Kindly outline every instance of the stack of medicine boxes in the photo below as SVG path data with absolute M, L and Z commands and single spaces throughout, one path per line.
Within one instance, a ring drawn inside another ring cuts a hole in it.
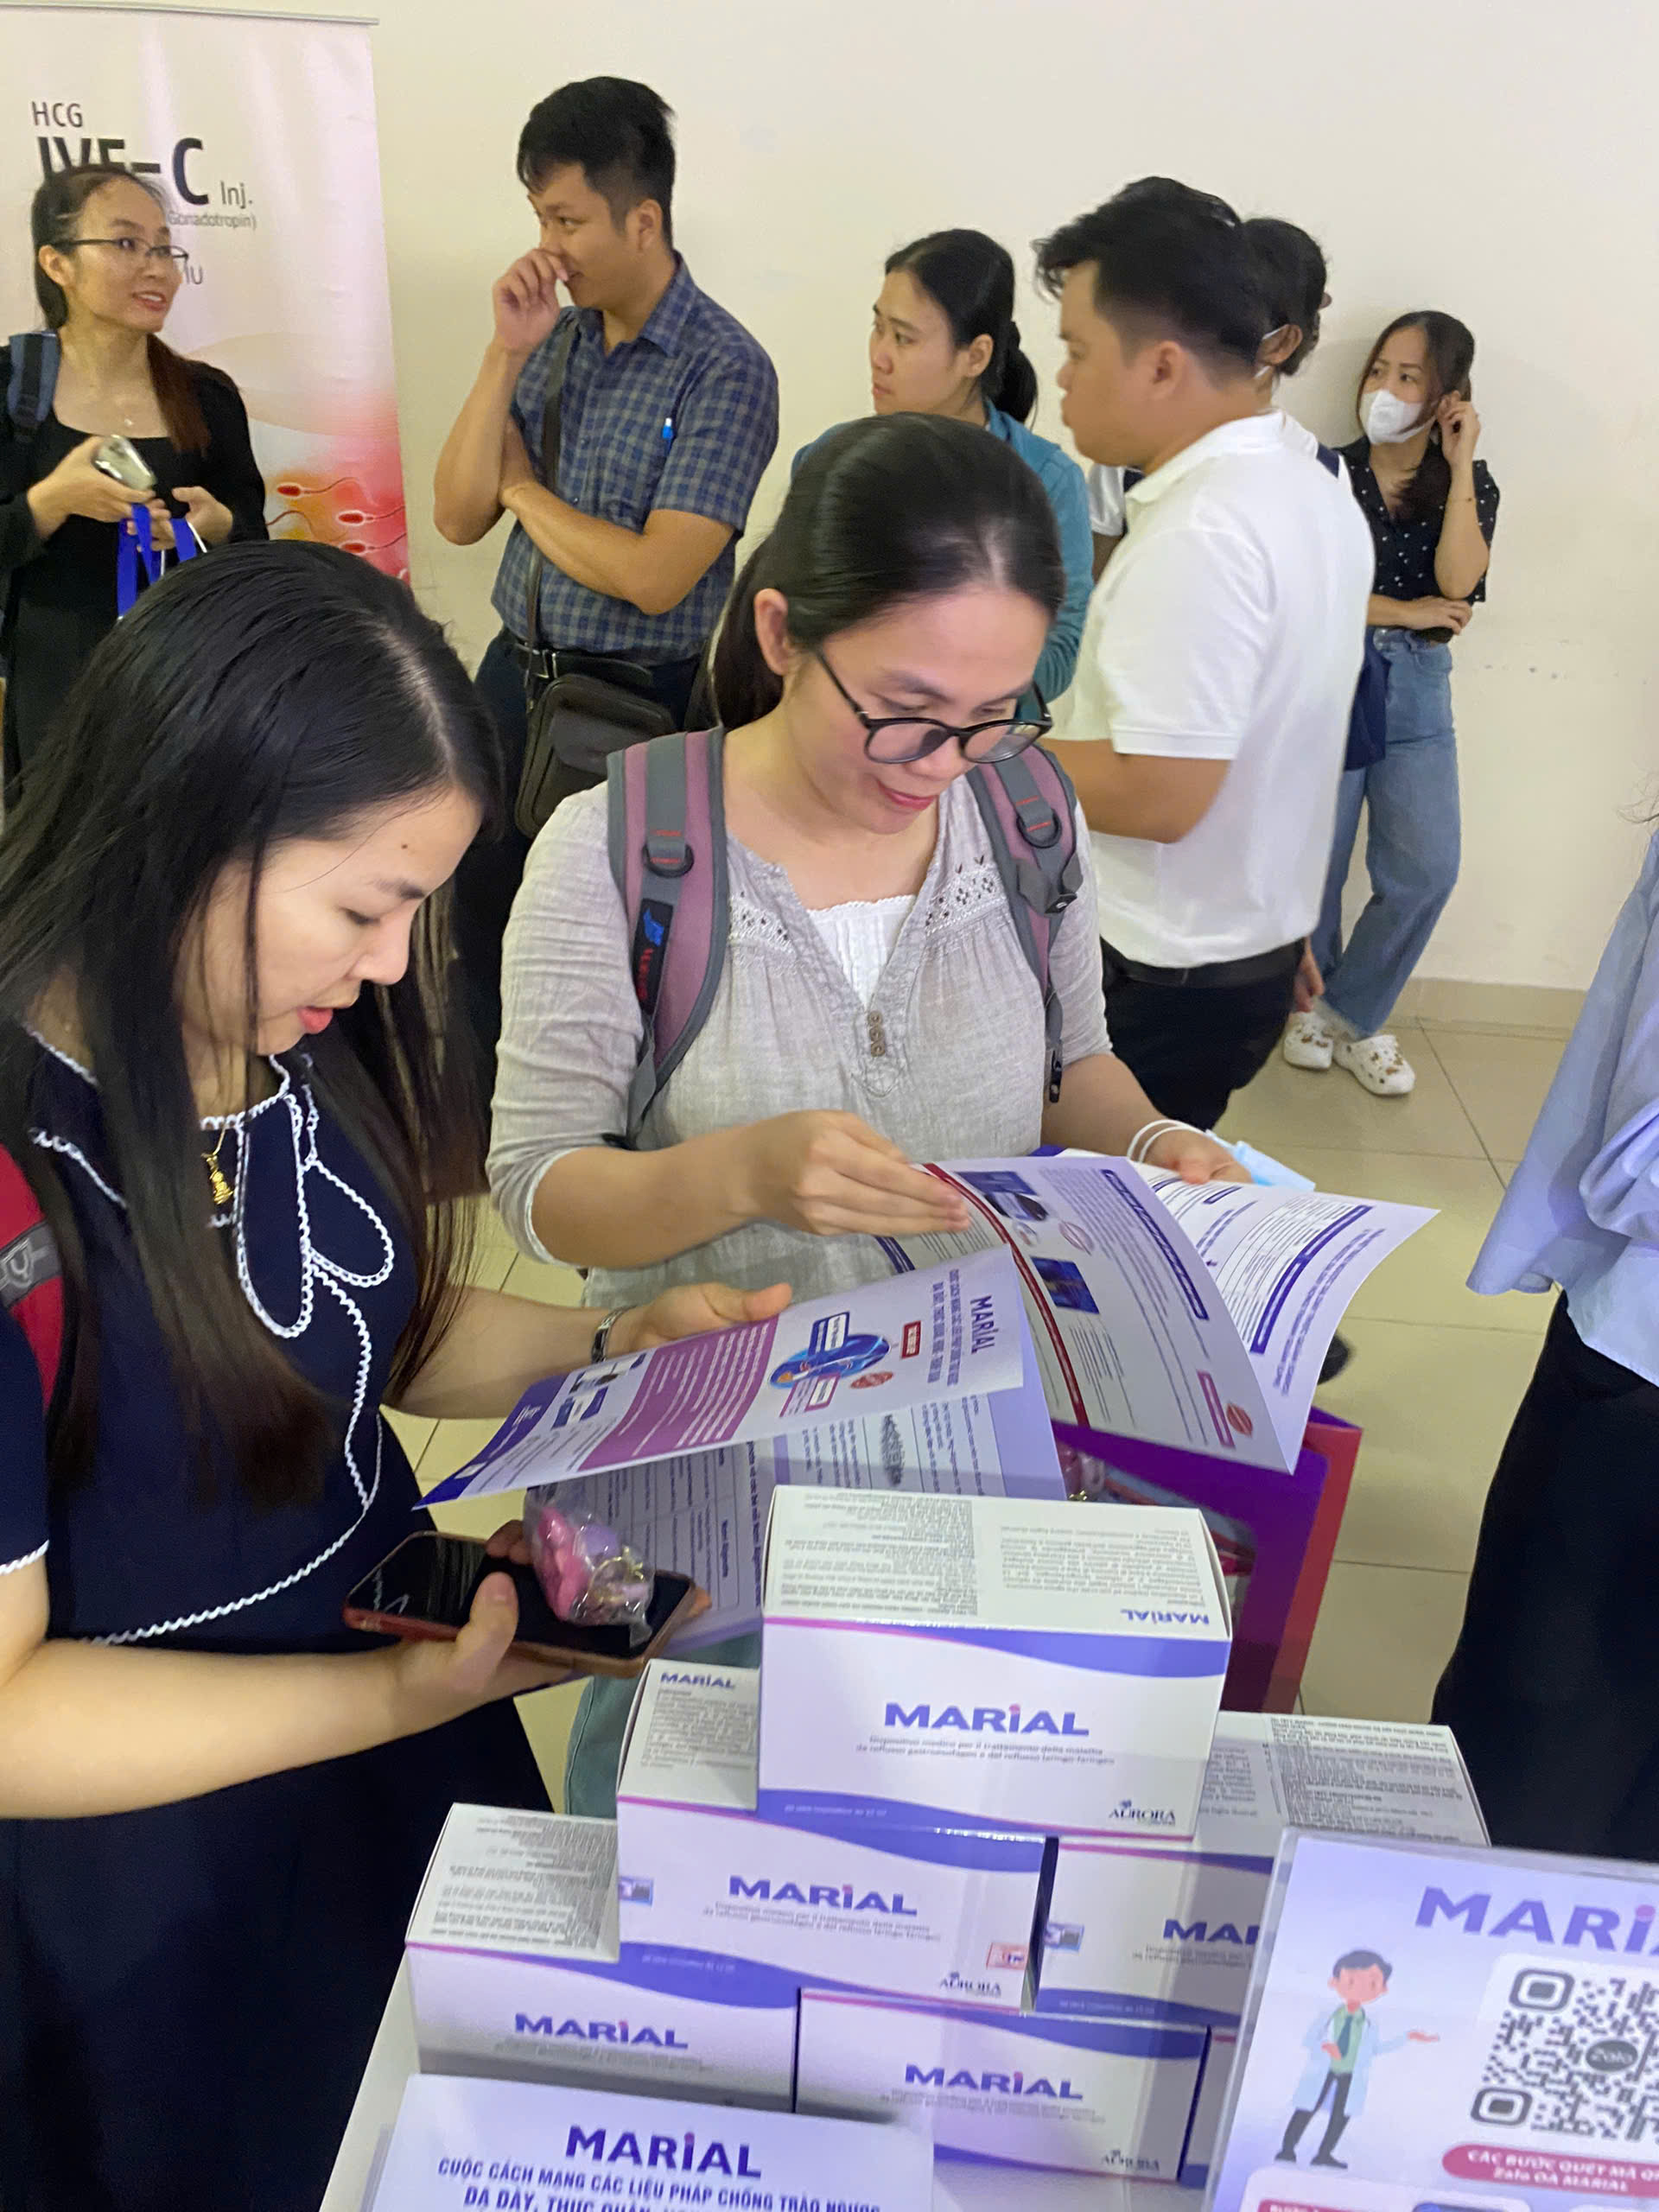
M 692 1660 L 654 1662 L 641 1680 L 622 1753 L 616 1824 L 455 1808 L 410 1925 L 409 1955 L 423 2063 L 444 2070 L 526 2075 L 914 2125 L 948 2156 L 1194 2183 L 1220 2112 L 1249 1963 L 1281 1830 L 1288 1822 L 1454 1840 L 1484 1840 L 1459 1762 L 1444 1731 L 1217 1715 L 1230 1648 L 1224 1586 L 1200 1516 L 1181 1510 L 781 1488 L 768 1527 L 761 1671 Z
M 1174 2180 L 1179 2173 L 1209 2040 L 1205 2028 L 1035 2012 L 1037 1951 L 1061 1834 L 1191 1836 L 1231 1643 L 1222 1577 L 1199 1515 L 1187 1511 L 801 1488 L 776 1493 L 767 1535 L 760 1674 L 668 1664 L 650 1670 L 624 1750 L 618 1804 L 621 1949 L 649 1940 L 791 1970 L 801 1984 L 797 2109 L 910 2120 L 955 2155 Z

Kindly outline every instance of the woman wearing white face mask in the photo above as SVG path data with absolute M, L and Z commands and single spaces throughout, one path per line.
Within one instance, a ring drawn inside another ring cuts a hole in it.
M 1484 588 L 1500 494 L 1488 467 L 1474 455 L 1481 425 L 1470 397 L 1474 337 L 1459 321 L 1427 309 L 1396 318 L 1376 340 L 1360 383 L 1359 411 L 1365 435 L 1343 451 L 1351 484 L 1372 529 L 1378 563 L 1368 620 L 1388 669 L 1387 751 L 1382 760 L 1343 777 L 1331 866 L 1313 956 L 1325 981 L 1324 1001 L 1291 1020 L 1282 1049 L 1291 1065 L 1315 1071 L 1339 1064 L 1375 1096 L 1402 1096 L 1414 1087 L 1414 1072 L 1385 1025 L 1455 885 L 1459 864 L 1459 811 L 1448 639 L 1460 633 Z M 1341 938 L 1341 905 L 1363 803 L 1368 814 L 1366 858 L 1372 894 L 1345 945 Z

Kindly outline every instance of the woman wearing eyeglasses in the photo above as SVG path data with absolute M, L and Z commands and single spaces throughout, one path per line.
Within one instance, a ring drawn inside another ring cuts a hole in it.
M 1041 481 L 1014 450 L 963 422 L 905 414 L 844 425 L 819 442 L 796 475 L 777 525 L 740 575 L 716 646 L 713 680 L 721 718 L 731 919 L 721 971 L 706 1021 L 626 1147 L 628 1090 L 642 1037 L 624 910 L 611 874 L 604 791 L 568 800 L 536 842 L 506 936 L 490 1183 L 511 1232 L 524 1250 L 588 1269 L 585 1299 L 608 1309 L 703 1274 L 754 1287 L 787 1280 L 799 1299 L 883 1276 L 889 1267 L 874 1238 L 966 1230 L 962 1204 L 913 1162 L 1025 1154 L 1044 1141 L 1122 1154 L 1158 1111 L 1110 1049 L 1103 1012 L 1095 894 L 1086 833 L 1077 833 L 1082 879 L 1052 941 L 1050 974 L 1064 1009 L 1064 1083 L 1050 1103 L 1043 1005 L 967 779 L 971 762 L 1017 753 L 1046 729 L 1020 709 L 1067 585 L 1052 511 Z M 569 1810 L 603 1813 L 611 1805 L 624 1695 L 588 1695 L 566 1787 Z M 1154 1160 L 1196 1181 L 1240 1174 L 1228 1153 L 1194 1129 L 1169 1128 L 1150 1147 Z
M 30 210 L 36 296 L 51 337 L 43 357 L 56 371 L 49 405 L 32 431 L 15 422 L 8 401 L 17 343 L 0 348 L 0 659 L 5 664 L 4 782 L 10 797 L 46 737 L 54 710 L 96 643 L 117 620 L 118 543 L 137 506 L 149 507 L 155 543 L 171 545 L 173 518 L 184 518 L 202 546 L 265 537 L 264 483 L 251 450 L 245 410 L 233 382 L 219 371 L 173 353 L 159 335 L 184 276 L 185 250 L 174 245 L 160 194 L 117 165 L 91 165 L 53 173 L 36 191 Z M 156 480 L 156 497 L 127 488 L 92 466 L 99 445 L 112 434 L 131 442 Z

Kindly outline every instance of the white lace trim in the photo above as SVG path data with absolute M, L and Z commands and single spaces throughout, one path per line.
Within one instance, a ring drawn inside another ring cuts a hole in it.
M 42 1129 L 31 1128 L 29 1133 L 30 1141 L 39 1148 L 55 1153 L 73 1160 L 104 1196 L 122 1211 L 126 1211 L 126 1202 L 120 1193 L 114 1190 L 92 1165 L 79 1147 L 70 1141 Z
M 68 1053 L 56 1046 L 31 1027 L 25 1024 L 27 1033 L 37 1045 L 92 1087 L 96 1089 L 96 1079 L 87 1069 Z
M 382 1468 L 382 1432 L 378 1409 L 367 1404 L 374 1350 L 368 1324 L 350 1290 L 378 1288 L 389 1280 L 396 1262 L 396 1248 L 386 1225 L 366 1199 L 322 1162 L 316 1144 L 320 1110 L 309 1087 L 299 1092 L 283 1069 L 283 1084 L 274 1097 L 240 1115 L 219 1118 L 237 1133 L 232 1211 L 213 1220 L 234 1230 L 237 1278 L 258 1320 L 276 1338 L 289 1343 L 305 1335 L 312 1322 L 318 1286 L 343 1309 L 358 1338 L 359 1354 L 351 1409 L 342 1440 L 342 1454 L 359 1507 L 350 1524 L 310 1560 L 274 1583 L 224 1603 L 147 1627 L 115 1632 L 91 1640 L 103 1645 L 121 1645 L 172 1635 L 211 1623 L 283 1593 L 328 1562 L 359 1528 L 378 1496 Z M 253 1286 L 245 1240 L 246 1140 L 243 1124 L 266 1106 L 285 1105 L 294 1157 L 301 1267 L 299 1308 L 295 1319 L 284 1322 L 268 1313 Z M 318 1250 L 313 1240 L 306 1183 L 315 1175 L 356 1205 L 379 1235 L 382 1259 L 370 1274 L 354 1271 Z M 32 1142 L 73 1160 L 102 1193 L 123 1211 L 126 1205 L 73 1143 L 44 1130 L 30 1129 Z M 360 1430 L 366 1414 L 373 1427 L 372 1471 L 366 1480 L 359 1464 Z
M 232 1115 L 201 1116 L 200 1125 L 204 1128 L 238 1127 L 280 1101 L 292 1090 L 292 1080 L 288 1068 L 274 1056 L 267 1056 L 267 1064 L 278 1076 L 278 1089 L 268 1097 Z M 25 1025 L 27 1033 L 38 1046 L 96 1090 L 99 1087 L 96 1077 L 82 1064 L 31 1027 Z
M 730 894 L 728 931 L 728 943 L 759 944 L 778 950 L 786 950 L 794 944 L 788 925 L 777 913 L 758 903 L 735 889 Z
M 30 1566 L 43 1558 L 48 1548 L 47 1542 L 43 1542 L 31 1552 L 6 1562 L 0 1563 L 0 1578 Z
M 971 859 L 950 870 L 939 882 L 922 916 L 925 928 L 931 931 L 964 923 L 988 911 L 1007 911 L 1007 896 L 995 861 L 988 855 Z

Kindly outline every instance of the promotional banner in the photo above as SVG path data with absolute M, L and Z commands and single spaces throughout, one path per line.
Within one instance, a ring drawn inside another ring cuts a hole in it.
M 175 351 L 206 359 L 234 378 L 245 403 L 268 490 L 271 533 L 340 545 L 393 574 L 406 575 L 408 561 L 368 28 L 363 23 L 58 4 L 0 9 L 0 335 L 39 327 L 29 226 L 29 200 L 47 172 L 89 162 L 118 162 L 162 191 L 175 241 L 189 251 L 184 280 L 162 334 Z

